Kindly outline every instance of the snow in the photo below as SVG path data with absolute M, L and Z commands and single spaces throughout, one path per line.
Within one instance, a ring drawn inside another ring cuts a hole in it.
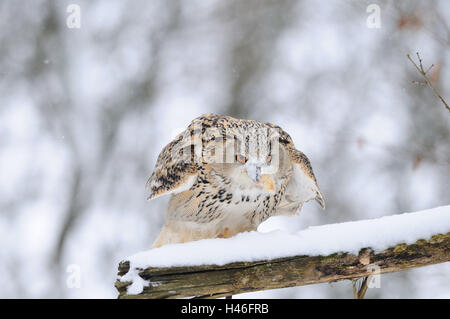
M 121 277 L 121 281 L 125 282 L 127 281 L 131 281 L 132 283 L 131 285 L 127 287 L 127 293 L 130 294 L 138 294 L 142 292 L 144 287 L 144 286 L 148 286 L 150 283 L 150 281 L 144 279 L 138 275 L 138 271 L 136 268 L 132 268 L 128 273 Z
M 222 265 L 234 262 L 246 262 L 302 255 L 326 255 L 342 252 L 357 254 L 361 248 L 370 247 L 376 251 L 381 251 L 400 243 L 411 244 L 420 239 L 427 239 L 436 234 L 450 233 L 450 205 L 417 212 L 386 216 L 380 218 L 310 227 L 306 229 L 295 232 L 276 230 L 271 230 L 270 223 L 264 225 L 264 232 L 259 231 L 241 233 L 231 238 L 208 239 L 180 244 L 172 244 L 138 253 L 125 259 L 130 261 L 130 270 L 125 276 L 121 277 L 121 281 L 132 281 L 133 284 L 127 293 L 138 293 L 142 291 L 143 283 L 135 268 L 207 265 Z

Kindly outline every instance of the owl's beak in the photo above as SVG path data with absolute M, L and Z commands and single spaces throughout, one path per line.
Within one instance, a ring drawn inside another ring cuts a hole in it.
M 258 182 L 260 182 L 259 181 L 261 174 L 261 168 L 260 166 L 252 165 L 248 165 L 247 168 L 247 172 L 249 176 L 253 181 Z
M 323 210 L 325 209 L 325 202 L 322 195 L 320 191 L 318 189 L 317 194 L 317 196 L 315 198 L 316 202 L 320 205 Z

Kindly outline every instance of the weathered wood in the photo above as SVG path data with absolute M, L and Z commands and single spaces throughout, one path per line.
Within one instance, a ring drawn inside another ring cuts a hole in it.
M 381 252 L 375 253 L 369 248 L 362 249 L 357 256 L 349 253 L 337 253 L 327 256 L 299 256 L 252 262 L 238 262 L 222 266 L 206 265 L 191 267 L 155 268 L 138 269 L 139 275 L 150 283 L 140 295 L 126 295 L 127 287 L 132 283 L 116 280 L 116 287 L 119 292 L 119 298 L 180 298 L 185 297 L 216 298 L 236 294 L 255 291 L 330 282 L 367 276 L 372 274 L 373 265 L 379 266 L 380 273 L 394 272 L 450 261 L 450 233 L 432 236 L 429 240 L 422 239 L 413 244 L 400 244 Z M 129 271 L 130 265 L 128 261 L 122 261 L 119 266 L 119 278 Z

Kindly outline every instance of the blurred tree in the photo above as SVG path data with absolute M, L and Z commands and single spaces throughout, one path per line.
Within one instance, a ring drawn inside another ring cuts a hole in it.
M 405 55 L 420 50 L 426 62 L 436 64 L 432 78 L 433 84 L 443 96 L 449 97 L 450 30 L 448 1 L 423 2 L 416 0 L 397 2 L 378 1 L 381 11 L 381 29 L 368 29 L 366 23 L 368 1 L 330 1 L 326 3 L 288 0 L 207 1 L 75 1 L 81 7 L 81 29 L 68 29 L 66 23 L 68 1 L 43 0 L 30 2 L 5 0 L 0 3 L 0 228 L 6 239 L 0 256 L 5 262 L 7 280 L 0 296 L 43 297 L 115 296 L 113 284 L 118 259 L 142 249 L 147 249 L 163 222 L 164 199 L 146 203 L 144 185 L 153 168 L 158 153 L 176 129 L 202 113 L 217 112 L 279 124 L 291 134 L 295 142 L 311 159 L 327 202 L 327 213 L 320 213 L 311 205 L 294 221 L 299 227 L 371 217 L 449 204 L 450 190 L 450 119 L 431 91 L 410 82 L 420 79 Z M 433 281 L 448 280 L 448 274 L 430 271 L 413 274 L 389 275 L 389 288 L 367 292 L 368 297 L 408 296 L 415 297 L 440 292 L 424 289 L 433 285 Z M 285 297 L 311 295 L 326 297 L 352 296 L 349 283 L 283 290 L 276 293 Z M 71 263 L 81 264 L 84 276 L 94 277 L 78 291 L 65 288 L 66 265 Z M 33 284 L 28 282 L 36 273 L 46 273 Z M 421 273 L 428 279 L 419 286 L 416 282 Z M 49 264 L 55 267 L 45 272 Z

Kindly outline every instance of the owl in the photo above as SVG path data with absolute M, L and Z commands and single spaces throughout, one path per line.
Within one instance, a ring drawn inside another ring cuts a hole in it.
M 242 232 L 256 230 L 259 224 L 272 216 L 298 216 L 304 202 L 314 199 L 325 209 L 324 200 L 318 185 L 309 160 L 303 153 L 296 149 L 290 136 L 278 126 L 260 121 L 239 119 L 228 116 L 212 114 L 206 114 L 193 120 L 186 130 L 181 133 L 161 151 L 153 172 L 147 183 L 147 187 L 150 191 L 149 200 L 164 195 L 171 195 L 166 211 L 166 223 L 152 247 L 158 247 L 171 243 L 179 243 L 209 238 L 227 238 Z

